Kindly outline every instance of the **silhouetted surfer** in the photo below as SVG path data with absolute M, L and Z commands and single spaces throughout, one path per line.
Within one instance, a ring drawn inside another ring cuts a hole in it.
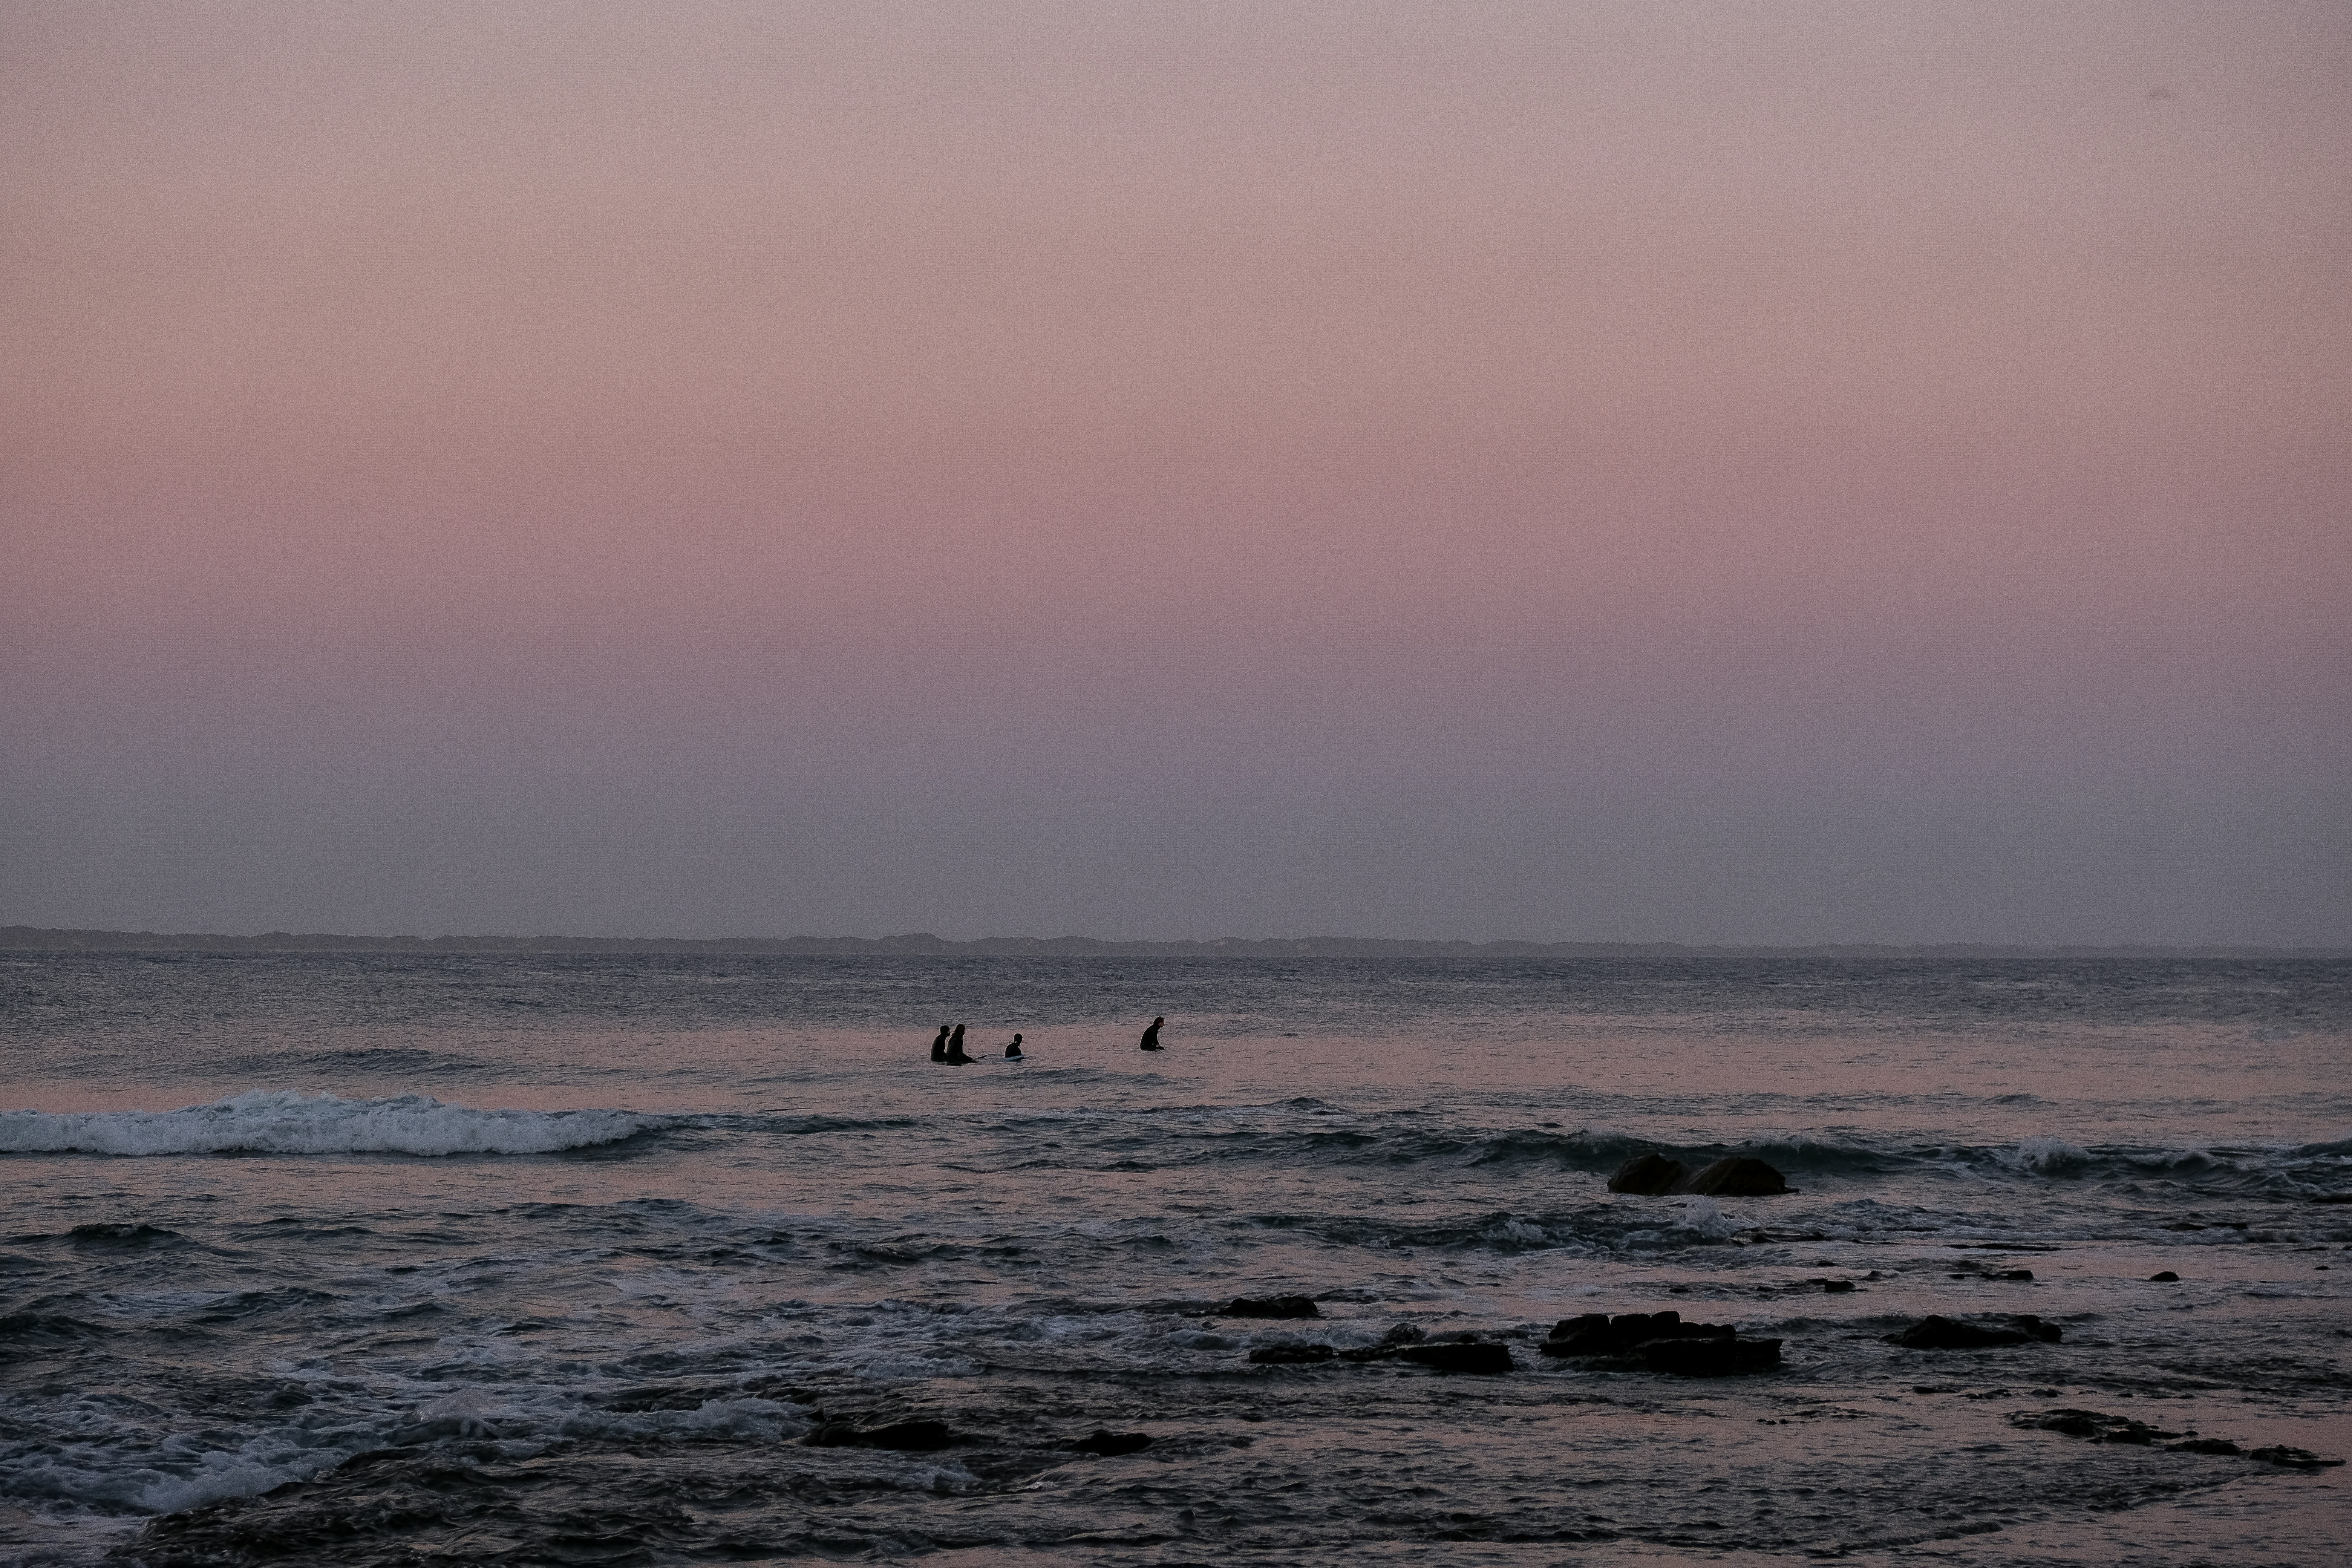
M 948 1059 L 948 1047 L 950 1037 L 950 1026 L 942 1025 L 931 1045 L 930 1058 L 933 1062 L 941 1062 Z
M 1146 1051 L 1159 1051 L 1166 1049 L 1159 1041 L 1159 1032 L 1165 1021 L 1162 1016 L 1156 1016 L 1150 1026 L 1142 1033 L 1140 1049 Z
M 946 1054 L 943 1059 L 954 1065 L 965 1065 L 973 1059 L 966 1054 L 964 1044 L 966 1026 L 960 1024 L 955 1026 L 947 1045 Z
M 1005 1058 L 1017 1060 L 1024 1058 L 1022 1047 L 1023 1035 L 1017 1032 L 1004 1048 Z

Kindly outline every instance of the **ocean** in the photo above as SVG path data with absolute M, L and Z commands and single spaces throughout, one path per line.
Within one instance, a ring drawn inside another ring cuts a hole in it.
M 1570 1563 L 2330 1564 L 2351 1551 L 2352 1375 L 2352 963 L 2263 960 L 1143 959 L 16 952 L 0 963 L 0 1558 L 17 1563 L 649 1564 L 793 1561 Z M 1780 1344 L 1779 1364 L 1725 1377 L 1544 1352 L 1563 1319 L 1666 1311 Z M 1653 1151 L 1695 1168 L 1725 1154 L 1765 1160 L 1796 1190 L 1770 1196 L 1633 1196 L 1606 1189 L 1621 1163 Z M 1507 1372 L 1454 1373 L 1381 1351 L 1466 1341 L 1500 1350 Z M 1934 1314 L 2022 1342 L 1939 1351 L 1889 1342 Z M 940 1024 L 969 1024 L 972 1065 L 929 1060 Z M 1240 1316 L 1236 1298 L 1309 1297 L 1314 1317 Z M 1165 1053 L 1137 1049 L 1160 1014 Z

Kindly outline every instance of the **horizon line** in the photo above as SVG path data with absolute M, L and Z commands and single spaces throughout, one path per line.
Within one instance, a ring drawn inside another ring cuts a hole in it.
M 158 952 L 379 952 L 636 953 L 688 952 L 794 955 L 1376 957 L 1380 956 L 1607 957 L 1874 957 L 2011 958 L 2158 957 L 2352 959 L 2352 947 L 2322 945 L 2287 947 L 2245 944 L 2066 943 L 2043 946 L 1967 942 L 1938 942 L 1692 943 L 1671 942 L 1555 942 L 1324 936 L 1253 939 L 1111 940 L 1080 936 L 948 939 L 925 931 L 877 937 L 722 937 L 719 938 L 449 935 L 433 937 L 276 931 L 247 935 L 0 926 L 0 951 Z

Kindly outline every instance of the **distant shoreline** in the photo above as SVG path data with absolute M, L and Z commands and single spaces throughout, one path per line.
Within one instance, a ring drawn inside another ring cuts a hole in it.
M 1428 941 L 1349 937 L 1121 942 L 1084 937 L 1000 937 L 952 942 L 927 932 L 881 937 L 721 938 L 718 939 L 464 936 L 425 937 L 270 932 L 249 936 L 17 927 L 0 927 L 0 951 L 649 954 L 1189 957 L 1862 958 L 1979 960 L 1988 959 L 2151 958 L 2352 959 L 2352 947 L 2267 948 L 2244 946 L 2065 945 L 2042 948 L 1976 943 L 1911 944 L 1827 943 L 1801 946 L 1729 946 L 1654 942 L 1567 942 Z

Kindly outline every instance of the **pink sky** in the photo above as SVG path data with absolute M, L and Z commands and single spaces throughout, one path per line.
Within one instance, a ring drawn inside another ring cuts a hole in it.
M 0 922 L 242 930 L 1393 935 L 1613 939 L 2352 942 L 2352 12 L 2337 5 L 11 5 L 0 14 Z

